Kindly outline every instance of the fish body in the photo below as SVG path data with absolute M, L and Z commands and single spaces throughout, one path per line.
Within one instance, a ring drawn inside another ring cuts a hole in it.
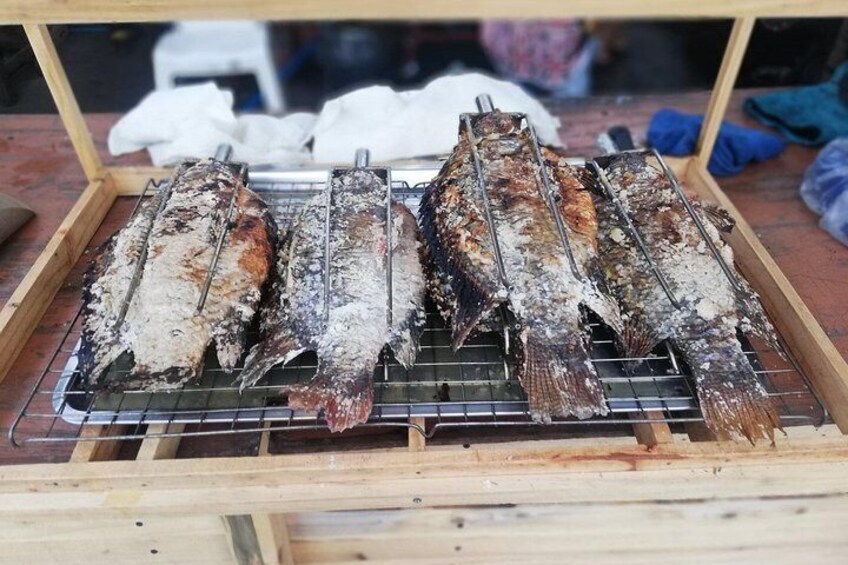
M 426 190 L 418 214 L 429 262 L 430 286 L 439 290 L 434 294 L 440 310 L 451 321 L 453 348 L 458 349 L 473 332 L 492 329 L 497 309 L 507 308 L 506 321 L 517 333 L 518 376 L 527 394 L 531 413 L 537 421 L 548 421 L 557 415 L 584 418 L 608 412 L 601 383 L 587 352 L 588 340 L 583 307 L 596 311 L 607 323 L 621 327 L 617 307 L 594 282 L 597 265 L 594 213 L 590 194 L 579 184 L 578 173 L 554 153 L 542 148 L 543 161 L 553 187 L 561 197 L 558 204 L 579 276 L 574 275 L 548 201 L 528 129 L 510 114 L 494 112 L 480 116 L 474 125 L 474 137 L 461 127 L 459 143 L 437 177 Z M 475 142 L 482 166 L 491 219 L 486 211 L 472 151 Z M 503 262 L 503 273 L 498 266 L 496 244 Z
M 309 384 L 287 388 L 289 406 L 310 411 L 324 410 L 324 417 L 331 431 L 341 431 L 368 420 L 373 405 L 373 374 L 384 346 L 388 345 L 402 365 L 408 368 L 414 363 L 423 326 L 425 281 L 419 258 L 419 237 L 415 219 L 406 207 L 392 202 L 390 238 L 387 238 L 387 189 L 385 180 L 369 169 L 352 169 L 332 178 L 330 185 L 329 242 L 327 247 L 327 194 L 317 195 L 303 208 L 281 247 L 277 266 L 278 274 L 268 307 L 263 310 L 262 328 L 263 340 L 252 349 L 241 375 L 242 387 L 251 386 L 277 363 L 287 363 L 305 351 L 316 351 L 318 358 L 318 372 Z M 392 317 L 388 322 L 388 244 L 391 248 Z M 329 290 L 325 304 L 326 247 L 329 251 Z
M 740 434 L 753 441 L 759 438 L 773 438 L 773 429 L 779 426 L 779 419 L 774 406 L 755 374 L 737 338 L 737 328 L 755 332 L 776 346 L 777 338 L 754 292 L 737 272 L 733 273 L 740 287 L 738 292 L 722 270 L 668 178 L 641 154 L 614 156 L 606 169 L 606 175 L 623 208 L 629 215 L 643 239 L 651 257 L 666 280 L 681 308 L 675 307 L 609 198 L 596 198 L 599 227 L 600 254 L 609 287 L 618 300 L 626 324 L 618 342 L 625 357 L 643 358 L 660 342 L 667 339 L 681 355 L 691 369 L 706 422 L 713 431 Z M 727 214 L 695 203 L 695 208 L 709 237 L 726 264 L 733 269 L 734 260 L 731 248 L 722 241 L 717 226 L 730 230 Z
M 263 287 L 271 269 L 276 228 L 263 200 L 246 188 L 233 166 L 212 159 L 182 166 L 171 180 L 170 190 L 162 191 L 143 204 L 125 229 L 115 235 L 94 260 L 87 277 L 82 338 L 80 354 L 82 370 L 91 385 L 124 390 L 167 390 L 177 388 L 200 374 L 206 349 L 214 340 L 218 361 L 225 372 L 232 372 L 245 348 L 245 331 L 257 311 Z M 235 201 L 229 225 L 203 308 L 197 311 L 221 231 L 225 227 L 234 191 Z M 132 352 L 133 365 L 128 374 L 110 375 L 107 382 L 101 378 L 108 366 L 123 352 Z M 147 250 L 140 278 L 121 322 L 120 311 L 127 298 L 135 268 Z

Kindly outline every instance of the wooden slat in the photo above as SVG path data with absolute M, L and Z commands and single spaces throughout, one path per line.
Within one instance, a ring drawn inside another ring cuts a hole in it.
M 117 194 L 123 196 L 140 195 L 146 184 L 151 179 L 157 180 L 169 178 L 173 172 L 173 168 L 145 166 L 126 166 L 122 167 L 109 167 L 108 170 L 113 179 Z
M 657 420 L 650 422 L 641 422 L 633 423 L 632 425 L 636 439 L 639 444 L 651 447 L 661 444 L 673 443 L 673 437 L 669 425 L 663 421 L 664 416 L 661 411 L 648 411 L 643 413 L 630 413 L 631 418 L 635 419 L 652 420 Z
M 848 438 L 827 429 L 812 431 L 790 428 L 790 438 L 776 438 L 776 446 L 677 442 L 653 447 L 618 445 L 612 450 L 602 445 L 573 447 L 566 441 L 542 441 L 471 448 L 431 446 L 424 453 L 410 453 L 405 449 L 276 456 L 146 461 L 111 461 L 96 464 L 0 466 L 0 518 L 87 516 L 91 518 L 153 513 L 212 513 L 221 515 L 385 508 L 417 508 L 460 505 L 585 502 L 618 502 L 795 496 L 825 496 L 848 492 Z
M 734 17 L 740 15 L 782 17 L 819 17 L 848 15 L 848 9 L 842 0 L 705 0 L 697 2 L 673 2 L 666 0 L 608 0 L 601 2 L 586 0 L 526 0 L 517 4 L 512 0 L 468 0 L 461 2 L 446 0 L 431 0 L 427 2 L 374 0 L 352 2 L 345 0 L 315 0 L 308 2 L 288 0 L 244 0 L 237 2 L 226 0 L 133 0 L 127 1 L 105 0 L 5 0 L 0 6 L 0 24 L 35 23 L 149 22 L 195 19 L 357 20 L 475 20 L 485 18 L 661 18 Z
M 264 565 L 291 565 L 295 564 L 290 534 L 286 516 L 282 514 L 254 514 L 252 518 L 256 536 Z
M 116 458 L 120 450 L 122 442 L 117 440 L 108 440 L 98 441 L 89 438 L 98 438 L 119 435 L 126 431 L 126 426 L 117 425 L 115 426 L 84 426 L 80 432 L 80 437 L 85 439 L 76 444 L 70 458 L 70 463 L 82 463 L 98 461 L 111 461 Z
M 116 194 L 111 179 L 107 176 L 88 185 L 32 267 L 0 312 L 0 382 L 4 378 L 70 271 L 82 253 L 116 198 Z
M 848 549 L 848 499 L 845 495 L 817 499 L 797 498 L 773 500 L 753 499 L 737 501 L 686 501 L 663 504 L 651 502 L 627 504 L 520 505 L 516 507 L 493 507 L 298 514 L 292 518 L 292 535 L 298 564 L 356 562 L 396 564 L 445 563 L 623 563 L 767 563 L 830 562 L 827 557 L 842 561 L 838 554 Z
M 426 439 L 417 428 L 408 428 L 408 446 L 410 451 L 416 452 L 425 450 L 426 444 Z M 426 430 L 426 419 L 421 417 L 410 418 L 410 424 L 419 426 L 422 430 Z
M 222 517 L 223 522 L 230 545 L 233 558 L 236 564 L 241 565 L 260 565 L 264 563 L 261 551 L 251 517 L 250 515 L 229 515 Z
M 743 273 L 758 293 L 770 317 L 804 371 L 827 406 L 831 416 L 843 433 L 848 433 L 848 364 L 836 349 L 815 318 L 739 212 L 709 174 L 703 164 L 693 159 L 688 167 L 686 176 L 689 186 L 706 199 L 711 200 L 728 210 L 737 220 L 736 226 L 727 238 L 734 251 L 736 261 Z
M 24 28 L 27 36 L 72 143 L 88 180 L 92 181 L 100 176 L 102 165 L 92 138 L 73 93 L 49 32 L 46 25 L 26 24 Z
M 696 147 L 696 154 L 702 163 L 707 164 L 713 150 L 721 124 L 724 118 L 729 100 L 733 90 L 756 19 L 752 17 L 743 17 L 735 20 L 721 66 L 714 86 Z
M 149 425 L 146 433 L 149 437 L 144 438 L 136 456 L 137 460 L 149 460 L 172 459 L 176 456 L 179 446 L 181 438 L 179 436 L 171 437 L 154 437 L 158 434 L 170 433 L 179 434 L 184 430 L 186 424 L 178 423 L 173 423 L 169 424 L 153 424 Z

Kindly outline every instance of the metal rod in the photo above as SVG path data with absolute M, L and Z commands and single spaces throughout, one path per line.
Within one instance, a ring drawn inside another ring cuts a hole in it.
M 680 304 L 674 295 L 669 285 L 661 271 L 652 258 L 648 249 L 638 230 L 630 218 L 617 196 L 614 189 L 599 164 L 593 159 L 588 161 L 595 171 L 601 183 L 619 215 L 625 223 L 631 235 L 636 242 L 669 299 L 677 310 L 681 308 Z
M 148 256 L 148 245 L 154 225 L 164 209 L 169 199 L 173 182 L 166 182 L 157 192 L 157 196 L 161 198 L 156 212 L 146 229 L 143 241 L 141 254 L 134 268 L 133 273 L 128 289 L 121 306 L 115 327 L 119 330 L 127 314 L 133 296 L 140 282 L 146 260 Z
M 687 212 L 695 223 L 700 234 L 720 266 L 726 277 L 737 292 L 743 292 L 743 289 L 730 266 L 726 262 L 717 248 L 713 240 L 692 205 L 690 201 L 683 191 L 675 174 L 667 164 L 659 152 L 654 148 L 650 153 L 656 158 L 660 165 L 663 172 L 668 178 L 674 191 L 683 204 Z
M 355 153 L 354 168 L 364 168 L 368 167 L 370 160 L 370 151 L 366 148 L 358 148 Z
M 325 324 L 329 318 L 330 285 L 331 283 L 330 273 L 331 253 L 330 231 L 333 184 L 333 174 L 331 171 L 327 184 L 325 198 L 324 246 L 324 283 L 323 304 L 324 302 L 323 317 Z
M 231 219 L 240 190 L 246 171 L 246 165 L 242 164 L 240 169 L 237 181 L 234 186 L 224 221 L 223 225 L 220 230 L 211 265 L 207 273 L 207 275 L 196 310 L 198 314 L 202 311 L 206 301 L 225 240 L 230 227 Z
M 505 273 L 505 269 L 491 209 L 490 203 L 487 192 L 482 163 L 477 150 L 477 146 L 478 140 L 474 134 L 472 125 L 468 114 L 463 114 L 463 118 L 466 128 L 476 173 L 476 178 L 479 192 L 484 205 L 484 209 L 491 238 L 499 276 L 503 285 L 509 288 Z
M 494 111 L 494 107 L 492 99 L 489 94 L 481 94 L 476 97 L 475 100 L 479 113 L 489 113 Z
M 387 259 L 386 274 L 387 296 L 387 323 L 390 330 L 393 319 L 393 250 L 392 231 L 393 233 L 392 204 L 392 190 L 391 171 L 386 168 L 386 179 L 387 183 L 386 190 L 386 253 Z
M 130 219 L 134 218 L 138 210 L 150 187 L 152 186 L 158 190 L 161 184 L 155 181 L 151 177 L 147 182 L 142 192 L 136 202 L 131 212 L 129 217 Z
M 567 256 L 571 270 L 575 278 L 579 280 L 583 279 L 575 260 L 569 238 L 566 232 L 566 225 L 559 211 L 545 163 L 541 151 L 535 129 L 529 122 L 529 118 L 525 118 L 527 123 L 535 158 L 539 167 L 539 172 L 543 182 L 546 200 L 553 216 L 560 239 Z
M 233 149 L 230 144 L 223 143 L 218 146 L 214 155 L 214 159 L 220 161 L 229 161 L 231 157 Z

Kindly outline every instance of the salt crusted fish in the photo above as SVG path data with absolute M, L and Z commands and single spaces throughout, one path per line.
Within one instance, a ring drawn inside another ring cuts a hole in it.
M 554 416 L 583 418 L 608 413 L 600 380 L 589 357 L 584 307 L 595 311 L 603 320 L 619 330 L 621 323 L 616 305 L 601 291 L 593 275 L 598 272 L 595 235 L 596 226 L 591 196 L 580 184 L 577 171 L 554 153 L 543 148 L 541 153 L 554 190 L 561 193 L 559 205 L 579 276 L 575 276 L 549 204 L 528 130 L 512 115 L 494 111 L 478 117 L 472 127 L 483 169 L 493 226 L 489 222 L 475 169 L 468 132 L 462 126 L 458 145 L 422 199 L 419 216 L 430 266 L 430 286 L 442 313 L 451 320 L 453 349 L 459 349 L 472 333 L 494 327 L 493 314 L 503 306 L 509 310 L 505 316 L 517 332 L 518 376 L 527 394 L 531 414 L 537 421 L 550 421 Z M 502 256 L 504 277 L 500 276 L 495 248 L 496 239 Z
M 271 269 L 276 228 L 264 202 L 244 186 L 236 167 L 213 159 L 183 165 L 173 177 L 169 193 L 162 191 L 144 203 L 129 224 L 109 241 L 98 254 L 87 273 L 80 358 L 81 370 L 93 388 L 164 390 L 177 388 L 200 373 L 208 346 L 215 341 L 219 364 L 227 372 L 232 372 L 245 348 L 245 332 L 257 309 L 263 287 Z M 203 308 L 197 311 L 220 233 L 224 229 L 233 193 L 237 191 L 230 222 Z M 108 379 L 102 378 L 107 368 L 124 352 L 132 353 L 133 365 L 128 374 L 108 374 Z M 147 255 L 140 278 L 120 326 L 120 311 L 128 295 L 136 265 L 143 255 L 145 240 Z
M 387 343 L 403 367 L 412 367 L 417 354 L 419 338 L 424 324 L 424 300 L 425 282 L 419 258 L 419 238 L 415 219 L 405 206 L 393 202 L 391 216 L 392 322 L 388 323 L 386 181 L 369 169 L 352 169 L 332 178 L 329 229 L 329 304 L 325 306 L 326 194 L 317 195 L 301 211 L 280 251 L 272 299 L 263 311 L 262 328 L 263 340 L 251 350 L 241 376 L 242 388 L 254 384 L 274 365 L 289 362 L 305 351 L 316 351 L 318 358 L 317 373 L 309 384 L 287 388 L 289 407 L 311 411 L 322 411 L 330 431 L 341 431 L 368 420 L 373 404 L 373 374 L 381 352 Z
M 740 434 L 752 441 L 767 437 L 773 440 L 774 428 L 780 428 L 778 413 L 748 360 L 737 338 L 737 328 L 757 334 L 776 347 L 778 339 L 755 294 L 740 275 L 733 271 L 742 291 L 737 292 L 723 272 L 666 176 L 638 153 L 612 157 L 606 174 L 620 201 L 639 231 L 653 260 L 668 282 L 672 294 L 680 304 L 679 309 L 674 306 L 609 199 L 597 198 L 601 256 L 610 287 L 618 299 L 626 324 L 619 340 L 625 357 L 643 358 L 661 341 L 667 339 L 688 364 L 695 378 L 699 399 L 707 425 L 714 431 Z M 708 234 L 726 263 L 733 268 L 732 249 L 721 240 L 718 227 L 725 231 L 733 227 L 726 212 L 694 203 Z

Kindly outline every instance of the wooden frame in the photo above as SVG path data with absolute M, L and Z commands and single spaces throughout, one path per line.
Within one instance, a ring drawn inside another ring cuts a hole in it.
M 521 3 L 521 17 L 736 17 L 694 157 L 674 161 L 674 168 L 691 189 L 729 209 L 740 220 L 730 242 L 745 274 L 760 293 L 770 314 L 837 424 L 820 430 L 797 428 L 771 446 L 723 442 L 692 429 L 687 442 L 673 437 L 665 423 L 634 423 L 635 439 L 514 442 L 464 448 L 427 446 L 419 434 L 410 434 L 409 449 L 309 455 L 267 455 L 268 436 L 263 434 L 259 457 L 174 460 L 180 440 L 147 437 L 133 461 L 116 461 L 117 442 L 81 441 L 68 464 L 0 466 L 0 557 L 67 561 L 68 553 L 57 553 L 73 538 L 85 558 L 137 559 L 161 552 L 173 561 L 290 563 L 318 559 L 357 560 L 374 556 L 394 564 L 402 561 L 390 548 L 403 542 L 405 557 L 443 562 L 462 550 L 457 524 L 486 521 L 496 511 L 474 508 L 478 505 L 519 505 L 497 512 L 518 529 L 528 515 L 545 516 L 527 536 L 548 535 L 538 546 L 520 548 L 530 556 L 556 558 L 578 546 L 582 556 L 611 562 L 624 547 L 604 539 L 608 553 L 585 546 L 585 531 L 562 527 L 562 520 L 576 509 L 608 528 L 626 522 L 634 537 L 630 547 L 656 547 L 658 554 L 689 545 L 644 541 L 663 533 L 676 541 L 673 521 L 662 516 L 663 507 L 696 512 L 694 522 L 724 533 L 705 516 L 714 511 L 745 518 L 745 529 L 766 522 L 790 530 L 815 518 L 816 532 L 833 532 L 822 549 L 841 551 L 848 511 L 848 366 L 735 208 L 705 169 L 757 16 L 848 16 L 845 1 L 712 0 L 690 3 L 649 0 L 578 1 L 534 0 Z M 5 375 L 118 195 L 137 194 L 147 179 L 167 172 L 149 167 L 103 167 L 51 40 L 46 23 L 110 21 L 161 21 L 187 18 L 376 19 L 508 17 L 518 10 L 515 0 L 452 2 L 317 1 L 147 0 L 7 0 L 0 5 L 0 23 L 23 23 L 89 184 L 0 314 L 0 381 Z M 463 540 L 474 552 L 462 554 L 491 564 L 516 549 L 503 541 L 511 536 L 490 524 Z M 362 511 L 361 519 L 389 520 L 381 509 L 418 509 L 417 513 L 395 510 L 392 519 L 399 529 L 369 531 L 353 538 L 343 516 L 312 514 L 330 510 Z M 779 553 L 767 545 L 787 539 L 764 536 L 761 546 L 718 534 L 709 547 L 715 556 L 733 555 L 731 542 L 778 560 L 800 556 L 789 548 Z M 108 431 L 92 427 L 85 432 L 95 438 Z M 561 524 L 554 532 L 545 523 Z M 425 537 L 416 528 L 430 528 Z

